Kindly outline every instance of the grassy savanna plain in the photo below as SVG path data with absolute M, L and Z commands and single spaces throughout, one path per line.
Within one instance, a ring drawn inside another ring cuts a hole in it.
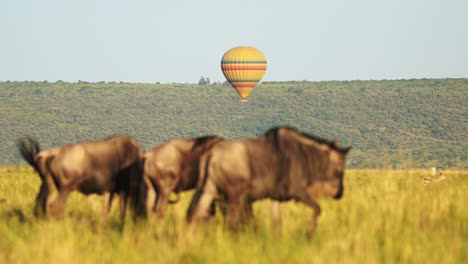
M 219 214 L 213 224 L 202 225 L 194 232 L 185 224 L 185 212 L 193 192 L 183 194 L 179 203 L 170 206 L 167 217 L 159 221 L 152 220 L 132 224 L 129 217 L 123 227 L 119 224 L 116 200 L 110 215 L 106 220 L 101 217 L 102 198 L 96 196 L 89 200 L 79 193 L 73 193 L 68 201 L 65 217 L 61 220 L 36 220 L 32 213 L 33 202 L 39 187 L 39 178 L 29 167 L 2 167 L 0 171 L 0 258 L 3 263 L 230 263 L 463 263 L 468 257 L 468 171 L 445 171 L 446 180 L 425 186 L 420 177 L 430 176 L 429 170 L 347 170 L 345 178 L 345 194 L 341 201 L 321 200 L 322 212 L 316 234 L 310 241 L 306 239 L 305 233 L 312 214 L 309 208 L 299 203 L 289 202 L 281 205 L 282 224 L 279 232 L 272 232 L 269 199 L 254 204 L 254 222 L 236 235 L 226 229 Z

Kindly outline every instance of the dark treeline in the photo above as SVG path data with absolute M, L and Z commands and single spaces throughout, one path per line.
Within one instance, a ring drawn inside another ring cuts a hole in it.
M 337 138 L 344 144 L 350 144 L 354 147 L 349 156 L 348 166 L 354 168 L 426 168 L 436 166 L 444 168 L 466 168 L 468 148 L 466 132 L 468 128 L 468 79 L 417 79 L 411 80 L 296 82 L 264 82 L 250 95 L 248 104 L 241 104 L 234 90 L 216 83 L 203 85 L 191 84 L 138 84 L 118 82 L 108 83 L 104 82 L 92 83 L 80 81 L 76 83 L 59 82 L 0 82 L 0 165 L 19 164 L 21 159 L 14 145 L 15 139 L 26 134 L 36 136 L 44 148 L 86 140 L 100 139 L 115 134 L 124 134 L 136 137 L 145 149 L 175 137 L 192 137 L 209 134 L 214 134 L 230 138 L 256 136 L 275 125 L 290 125 L 313 134 L 330 139 Z

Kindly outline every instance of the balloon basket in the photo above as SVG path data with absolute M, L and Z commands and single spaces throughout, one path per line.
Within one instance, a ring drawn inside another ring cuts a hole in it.
M 240 101 L 242 103 L 247 103 L 248 101 L 248 99 L 246 98 L 241 98 Z

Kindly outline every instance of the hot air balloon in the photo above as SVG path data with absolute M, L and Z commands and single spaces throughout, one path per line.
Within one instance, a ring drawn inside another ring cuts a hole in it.
M 223 56 L 221 62 L 221 67 L 224 75 L 233 88 L 236 90 L 241 97 L 241 102 L 246 102 L 248 101 L 247 97 L 257 85 L 264 75 L 266 70 L 267 64 L 266 58 L 262 52 L 255 48 L 244 46 L 240 46 L 228 50 Z

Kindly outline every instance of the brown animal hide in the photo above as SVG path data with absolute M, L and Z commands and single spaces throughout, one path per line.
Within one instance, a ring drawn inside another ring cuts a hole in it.
M 204 157 L 206 165 L 202 184 L 195 194 L 187 213 L 187 221 L 192 222 L 208 218 L 210 205 L 218 198 L 225 203 L 226 216 L 225 220 L 232 229 L 237 230 L 239 221 L 251 217 L 245 208 L 252 208 L 251 203 L 260 199 L 269 198 L 279 201 L 297 200 L 309 205 L 314 211 L 314 216 L 309 227 L 309 237 L 314 232 L 317 220 L 320 213 L 320 207 L 317 202 L 318 199 L 331 197 L 337 199 L 341 198 L 343 191 L 343 181 L 345 161 L 345 156 L 350 148 L 341 148 L 334 142 L 321 139 L 301 132 L 291 127 L 275 127 L 257 138 L 218 142 Z
M 190 190 L 195 188 L 199 179 L 199 164 L 200 158 L 204 153 L 208 151 L 218 142 L 223 140 L 215 136 L 203 136 L 205 137 L 176 139 L 157 146 L 144 154 L 144 172 L 145 178 L 149 180 L 156 193 L 156 198 L 154 202 L 153 211 L 158 218 L 163 217 L 167 209 L 171 193 L 178 193 L 184 191 Z
M 115 193 L 119 194 L 121 201 L 121 218 L 124 219 L 128 199 L 131 199 L 131 207 L 136 215 L 144 215 L 144 197 L 147 189 L 143 181 L 141 149 L 137 141 L 129 136 L 115 136 L 101 141 L 87 142 L 66 145 L 60 148 L 54 148 L 41 151 L 37 140 L 28 137 L 18 140 L 17 145 L 22 156 L 38 173 L 42 181 L 40 189 L 36 199 L 35 214 L 39 216 L 47 215 L 49 210 L 52 216 L 59 218 L 63 216 L 66 202 L 69 193 L 76 190 L 86 195 L 91 194 L 101 194 L 109 192 L 111 197 Z M 54 201 L 49 201 L 52 188 L 57 188 L 58 194 Z

